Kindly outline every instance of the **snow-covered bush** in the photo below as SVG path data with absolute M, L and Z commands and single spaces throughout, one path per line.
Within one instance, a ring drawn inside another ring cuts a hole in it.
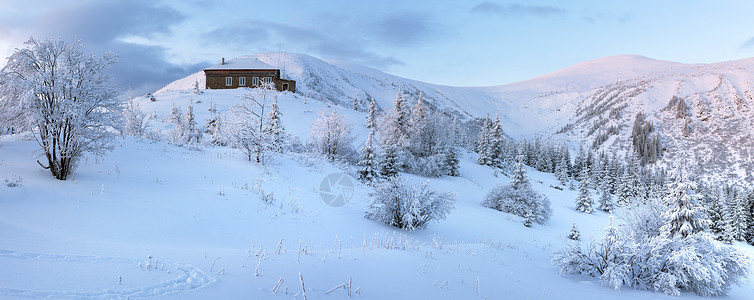
M 561 268 L 561 273 L 587 275 L 600 278 L 601 282 L 617 289 L 625 285 L 644 290 L 654 290 L 670 295 L 679 295 L 683 291 L 693 292 L 702 296 L 719 296 L 727 294 L 733 284 L 740 284 L 747 278 L 749 271 L 749 258 L 736 249 L 722 244 L 714 239 L 708 231 L 709 220 L 704 212 L 703 208 L 696 203 L 693 184 L 682 175 L 676 181 L 671 192 L 665 202 L 672 204 L 663 212 L 658 212 L 666 205 L 650 203 L 644 208 L 632 209 L 620 233 L 610 224 L 601 242 L 592 242 L 583 249 L 579 243 L 572 243 L 555 254 L 552 262 Z
M 454 207 L 456 196 L 448 192 L 436 192 L 429 189 L 428 182 L 412 186 L 407 186 L 405 181 L 399 177 L 393 177 L 375 186 L 375 191 L 369 194 L 369 203 L 365 217 L 377 221 L 411 231 L 425 228 L 430 221 L 436 220 L 443 220 Z
M 143 137 L 146 133 L 149 127 L 149 124 L 151 120 L 151 116 L 142 111 L 140 106 L 131 95 L 129 91 L 129 96 L 125 103 L 122 113 L 124 121 L 123 130 L 123 134 L 138 137 Z
M 3 177 L 3 180 L 4 182 L 7 187 L 14 187 L 21 186 L 23 180 L 20 176 L 14 175 L 10 176 L 12 177 Z
M 353 157 L 355 152 L 351 144 L 354 138 L 351 134 L 351 127 L 350 123 L 345 117 L 338 113 L 336 109 L 328 108 L 324 108 L 320 113 L 320 118 L 317 119 L 312 126 L 310 136 L 310 144 L 313 150 L 326 156 L 328 160 L 345 159 L 349 159 Z
M 529 224 L 533 223 L 543 224 L 548 220 L 551 214 L 551 205 L 549 199 L 545 196 L 535 191 L 531 186 L 526 175 L 523 165 L 523 156 L 519 155 L 517 164 L 514 170 L 512 181 L 509 185 L 501 185 L 494 188 L 487 194 L 482 204 L 483 206 L 519 216 L 525 218 L 524 223 Z
M 551 214 L 551 209 L 550 200 L 545 196 L 538 193 L 529 186 L 518 189 L 516 189 L 509 185 L 501 185 L 492 189 L 486 196 L 483 202 L 483 206 L 519 216 L 538 224 L 544 224 L 549 218 Z

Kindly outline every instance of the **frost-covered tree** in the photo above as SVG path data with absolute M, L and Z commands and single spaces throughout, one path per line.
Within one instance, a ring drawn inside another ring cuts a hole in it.
M 366 142 L 364 146 L 361 150 L 361 154 L 359 158 L 358 165 L 360 167 L 358 172 L 359 176 L 359 180 L 367 184 L 370 184 L 374 182 L 378 179 L 377 169 L 377 165 L 376 156 L 373 147 L 373 139 L 374 131 L 370 131 Z
M 503 151 L 502 153 L 503 137 L 504 133 L 503 132 L 499 117 L 497 114 L 495 120 L 492 124 L 492 127 L 490 131 L 490 139 L 487 145 L 488 148 L 486 152 L 488 153 L 489 157 L 488 165 L 495 167 L 502 167 L 503 161 Z
M 246 155 L 248 160 L 260 163 L 264 161 L 264 154 L 268 149 L 269 141 L 268 130 L 265 128 L 267 124 L 267 101 L 274 88 L 271 84 L 262 83 L 260 87 L 252 90 L 254 91 L 241 96 L 241 103 L 232 106 L 229 111 L 230 115 L 229 124 L 224 131 L 228 141 L 231 146 L 240 150 Z
M 636 185 L 634 185 L 633 176 L 629 168 L 625 168 L 621 177 L 618 184 L 617 193 L 617 206 L 622 207 L 627 206 L 633 202 L 634 198 Z
M 525 188 L 531 186 L 525 169 L 524 162 L 524 156 L 520 150 L 518 155 L 517 160 L 513 170 L 513 172 L 510 185 L 515 189 L 520 189 Z
M 492 121 L 488 116 L 483 122 L 476 144 L 476 151 L 479 155 L 477 161 L 478 164 L 483 165 L 489 165 L 491 162 L 491 153 L 489 153 L 490 146 L 491 142 Z
M 561 156 L 561 157 L 556 167 L 555 171 L 555 175 L 561 185 L 566 185 L 570 179 L 569 180 L 568 169 L 568 162 L 565 157 Z
M 568 239 L 577 241 L 580 240 L 580 232 L 577 226 L 575 221 L 572 225 L 572 226 L 567 237 Z
M 227 141 L 223 135 L 224 127 L 224 120 L 223 115 L 220 114 L 215 105 L 214 102 L 210 101 L 208 111 L 210 112 L 210 116 L 205 122 L 205 128 L 204 132 L 211 135 L 211 140 L 212 144 L 217 145 L 227 145 Z
M 613 212 L 615 208 L 615 204 L 613 202 L 613 198 L 607 188 L 603 188 L 600 196 L 598 209 L 605 212 L 609 213 Z
M 123 125 L 123 134 L 138 137 L 143 137 L 148 129 L 152 118 L 142 111 L 140 106 L 133 97 L 130 90 L 129 90 L 127 98 L 122 112 L 124 124 Z
M 611 225 L 600 242 L 590 244 L 584 249 L 577 243 L 568 243 L 565 248 L 556 253 L 552 262 L 560 267 L 562 273 L 581 274 L 596 277 L 603 283 L 617 289 L 625 285 L 639 289 L 652 290 L 678 296 L 683 291 L 693 292 L 702 296 L 719 296 L 727 294 L 732 285 L 741 284 L 747 278 L 749 265 L 748 258 L 737 249 L 721 245 L 704 231 L 695 231 L 695 221 L 686 220 L 678 223 L 680 219 L 693 219 L 695 215 L 693 207 L 689 209 L 678 208 L 684 200 L 678 200 L 667 212 L 661 213 L 654 209 L 645 209 L 637 205 L 637 209 L 625 210 L 637 215 L 627 219 L 620 232 Z M 682 229 L 674 232 L 667 228 L 682 228 L 686 224 L 688 235 L 684 236 Z M 678 217 L 686 211 L 690 217 Z M 658 208 L 662 206 L 657 204 L 651 204 Z
M 85 153 L 100 155 L 111 149 L 112 139 L 121 117 L 121 102 L 116 99 L 117 94 L 108 70 L 118 59 L 112 52 L 99 56 L 87 54 L 86 48 L 79 40 L 69 44 L 61 40 L 37 40 L 31 37 L 25 44 L 26 48 L 16 49 L 0 72 L 0 121 L 5 124 L 15 124 L 17 130 L 32 130 L 46 160 L 46 165 L 38 161 L 43 168 L 49 169 L 55 178 L 64 180 L 75 170 L 77 163 Z
M 270 106 L 270 111 L 267 118 L 267 123 L 265 127 L 269 151 L 270 150 L 277 153 L 283 153 L 286 148 L 286 133 L 281 118 L 282 114 L 279 109 L 277 102 L 277 97 L 274 97 L 273 103 Z
M 376 123 L 377 111 L 377 107 L 375 102 L 374 99 L 370 99 L 365 125 L 368 130 L 377 129 Z
M 528 228 L 532 223 L 544 224 L 549 218 L 551 214 L 551 207 L 549 199 L 545 196 L 536 192 L 530 184 L 523 165 L 524 156 L 519 154 L 517 163 L 515 167 L 512 180 L 509 185 L 500 185 L 492 189 L 485 197 L 482 203 L 483 206 L 519 216 L 524 218 L 524 223 Z
M 354 138 L 351 133 L 351 126 L 346 117 L 338 113 L 336 109 L 330 108 L 324 108 L 320 113 L 320 117 L 313 123 L 309 139 L 311 144 L 317 152 L 324 155 L 327 159 L 332 160 L 347 158 L 352 151 L 351 144 Z
M 368 206 L 365 217 L 374 220 L 396 227 L 411 231 L 425 228 L 430 221 L 444 220 L 449 212 L 453 209 L 456 198 L 454 194 L 446 192 L 437 192 L 429 189 L 428 182 L 413 186 L 407 186 L 404 180 L 399 177 L 395 177 L 378 184 L 373 192 L 369 194 Z
M 459 169 L 459 167 L 460 169 L 458 156 L 456 148 L 451 146 L 452 147 L 448 147 L 445 164 L 447 169 L 447 171 L 446 175 L 453 176 L 460 176 Z
M 669 238 L 679 237 L 684 238 L 697 233 L 707 231 L 711 223 L 704 208 L 698 205 L 697 201 L 698 197 L 695 191 L 696 185 L 694 181 L 688 178 L 686 172 L 681 166 L 677 170 L 675 180 L 671 186 L 671 191 L 666 197 L 666 203 L 671 204 L 671 208 L 663 214 L 663 218 L 667 221 L 661 229 Z
M 582 171 L 581 180 L 578 187 L 579 191 L 578 195 L 575 201 L 576 210 L 582 212 L 590 214 L 593 212 L 593 201 L 589 187 L 589 182 L 588 169 L 583 167 Z
M 180 128 L 184 126 L 183 121 L 182 108 L 176 104 L 174 103 L 173 102 L 168 118 L 168 123 L 173 124 L 176 128 Z
M 197 78 L 193 86 L 193 93 L 198 95 L 203 93 L 202 89 L 201 89 Z
M 197 127 L 197 123 L 193 111 L 193 100 L 187 107 L 185 114 L 183 118 L 183 127 L 179 129 L 181 137 L 181 142 L 188 143 L 194 142 L 199 143 L 201 139 L 202 135 Z
M 398 176 L 398 166 L 397 156 L 395 148 L 396 147 L 388 146 L 384 148 L 384 152 L 380 161 L 379 168 L 379 173 L 381 177 L 385 178 L 389 178 Z

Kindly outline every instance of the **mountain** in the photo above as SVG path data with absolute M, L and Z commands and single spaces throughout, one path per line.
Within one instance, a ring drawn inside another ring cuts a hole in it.
M 332 102 L 350 107 L 355 96 L 365 108 L 367 99 L 374 99 L 383 110 L 390 109 L 398 91 L 409 101 L 414 101 L 420 93 L 428 105 L 448 112 L 463 120 L 499 114 L 508 135 L 515 138 L 541 136 L 569 142 L 575 147 L 580 144 L 625 155 L 633 151 L 633 132 L 637 114 L 643 114 L 645 128 L 651 123 L 651 134 L 659 138 L 659 166 L 673 166 L 681 159 L 690 160 L 707 178 L 751 182 L 754 177 L 754 163 L 752 133 L 754 90 L 754 59 L 705 64 L 686 64 L 657 60 L 635 55 L 621 55 L 596 59 L 524 81 L 491 87 L 454 87 L 431 84 L 390 75 L 378 70 L 342 61 L 324 61 L 308 55 L 276 52 L 253 55 L 267 64 L 279 67 L 286 77 L 297 81 L 297 93 L 303 96 Z M 192 87 L 197 80 L 203 87 L 203 73 L 199 72 L 165 87 L 161 91 Z

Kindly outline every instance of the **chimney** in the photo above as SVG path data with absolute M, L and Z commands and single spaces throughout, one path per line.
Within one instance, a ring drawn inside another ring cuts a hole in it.
M 225 59 L 223 56 L 221 65 L 224 65 L 225 63 Z

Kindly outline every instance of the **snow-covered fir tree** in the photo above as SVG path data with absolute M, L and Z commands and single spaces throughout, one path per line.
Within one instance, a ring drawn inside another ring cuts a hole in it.
M 581 182 L 580 180 L 579 185 L 579 192 L 577 197 L 575 201 L 576 210 L 582 212 L 590 214 L 593 212 L 593 201 L 589 187 L 589 183 L 588 168 L 582 168 Z
M 450 146 L 447 150 L 445 165 L 446 165 L 447 171 L 446 175 L 453 176 L 460 176 L 459 170 L 460 166 L 459 165 L 459 161 L 457 152 L 456 147 Z
M 373 146 L 373 139 L 374 131 L 370 130 L 367 140 L 364 146 L 361 150 L 361 153 L 359 158 L 358 165 L 360 167 L 358 172 L 359 176 L 359 180 L 367 184 L 370 184 L 374 182 L 378 179 L 377 168 L 377 163 Z
M 375 102 L 374 99 L 370 99 L 365 125 L 368 130 L 377 129 L 376 123 L 377 111 L 377 107 Z
M 580 240 L 580 232 L 576 224 L 576 222 L 573 222 L 572 226 L 568 234 L 567 238 L 573 240 L 577 241 Z
M 517 160 L 513 170 L 511 181 L 511 186 L 515 189 L 521 189 L 530 186 L 529 180 L 524 166 L 524 156 L 520 150 L 518 155 Z
M 491 159 L 492 154 L 488 151 L 492 148 L 490 147 L 491 142 L 492 129 L 493 125 L 491 120 L 488 115 L 483 121 L 482 127 L 476 142 L 476 151 L 479 155 L 477 159 L 477 163 L 481 165 L 490 165 L 492 160 Z
M 193 111 L 193 100 L 187 107 L 182 123 L 183 127 L 180 128 L 180 133 L 182 142 L 187 143 L 199 143 L 201 139 L 202 135 L 197 127 L 197 123 Z
M 384 148 L 384 152 L 380 161 L 379 170 L 379 175 L 384 178 L 389 178 L 398 176 L 398 160 L 396 151 L 394 146 L 387 146 Z
M 193 93 L 198 95 L 203 93 L 202 89 L 201 89 L 197 78 L 193 86 Z
M 490 139 L 487 145 L 488 149 L 486 151 L 489 158 L 488 161 L 488 165 L 494 167 L 502 167 L 503 161 L 502 144 L 503 146 L 503 132 L 499 117 L 497 114 L 495 120 L 492 124 L 492 127 L 490 131 Z
M 281 118 L 282 114 L 277 103 L 277 99 L 276 95 L 270 107 L 270 111 L 266 121 L 267 123 L 265 127 L 265 133 L 268 149 L 277 153 L 283 153 L 286 148 L 286 133 Z
M 613 202 L 613 198 L 612 194 L 610 194 L 609 190 L 603 183 L 603 187 L 601 192 L 601 196 L 600 196 L 598 209 L 605 212 L 609 213 L 613 212 L 615 208 L 615 204 Z
M 666 198 L 666 203 L 670 204 L 671 208 L 662 215 L 666 222 L 660 230 L 669 238 L 684 238 L 697 233 L 707 231 L 711 223 L 704 208 L 698 205 L 697 200 L 699 196 L 695 192 L 696 185 L 694 181 L 689 179 L 682 165 L 676 171 L 676 175 L 669 194 Z

